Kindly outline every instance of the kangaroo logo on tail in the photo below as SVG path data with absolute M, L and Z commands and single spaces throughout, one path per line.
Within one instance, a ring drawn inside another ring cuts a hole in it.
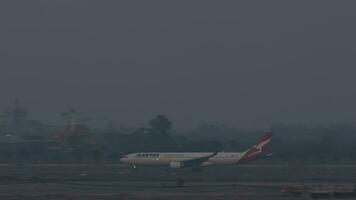
M 272 132 L 266 132 L 260 140 L 254 145 L 245 152 L 243 156 L 240 160 L 241 161 L 249 161 L 255 158 L 260 155 L 266 155 L 267 153 L 267 146 L 270 141 L 271 141 L 272 137 Z

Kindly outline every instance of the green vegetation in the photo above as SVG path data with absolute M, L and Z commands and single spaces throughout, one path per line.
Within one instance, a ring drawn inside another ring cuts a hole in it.
M 19 143 L 14 143 L 2 144 L 0 147 L 0 162 L 4 163 L 15 162 L 54 162 L 58 163 L 73 162 L 91 162 L 95 163 L 104 162 L 117 162 L 122 155 L 134 152 L 189 151 L 243 151 L 256 142 L 259 137 L 263 134 L 263 131 L 244 131 L 229 127 L 209 124 L 203 124 L 193 130 L 187 131 L 180 131 L 174 130 L 172 122 L 165 115 L 159 115 L 148 122 L 147 127 L 142 127 L 124 132 L 118 132 L 113 129 L 108 132 L 96 133 L 83 131 L 83 129 L 78 129 L 81 131 L 68 136 L 66 141 L 47 141 L 43 142 L 39 141 L 27 141 Z M 345 124 L 337 124 L 313 127 L 277 124 L 273 124 L 270 129 L 274 132 L 274 137 L 270 146 L 270 151 L 274 153 L 268 162 L 282 161 L 313 162 L 352 162 L 356 160 L 356 153 L 353 149 L 356 139 L 356 131 L 352 126 Z

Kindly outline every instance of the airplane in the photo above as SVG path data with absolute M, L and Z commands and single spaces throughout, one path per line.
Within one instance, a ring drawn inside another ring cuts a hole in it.
M 122 162 L 130 165 L 135 168 L 138 166 L 168 166 L 173 169 L 184 168 L 191 168 L 195 169 L 206 166 L 219 165 L 235 165 L 247 162 L 255 159 L 260 156 L 266 156 L 270 155 L 267 151 L 267 144 L 271 141 L 272 137 L 272 132 L 266 132 L 258 142 L 247 150 L 243 152 L 146 152 L 132 153 L 124 156 L 119 160 Z

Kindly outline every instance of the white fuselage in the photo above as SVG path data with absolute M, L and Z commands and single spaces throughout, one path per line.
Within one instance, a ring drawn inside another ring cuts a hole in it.
M 143 153 L 135 153 L 129 154 L 125 156 L 121 159 L 122 162 L 133 165 L 145 165 L 150 166 L 165 165 L 169 165 L 173 163 L 185 162 L 193 159 L 197 159 L 208 156 L 213 154 L 213 152 L 172 152 L 168 153 L 152 152 L 145 152 Z M 221 152 L 209 158 L 201 164 L 201 166 L 216 165 L 232 165 L 237 164 L 242 157 L 244 153 L 234 152 Z
M 145 165 L 150 166 L 167 165 L 172 168 L 195 167 L 205 166 L 212 165 L 233 165 L 247 161 L 253 160 L 257 157 L 262 155 L 266 155 L 266 148 L 267 144 L 271 141 L 272 137 L 272 132 L 266 132 L 256 144 L 252 146 L 244 152 L 170 152 L 172 153 L 164 152 L 152 152 L 132 153 L 125 156 L 120 160 L 123 162 L 132 165 Z

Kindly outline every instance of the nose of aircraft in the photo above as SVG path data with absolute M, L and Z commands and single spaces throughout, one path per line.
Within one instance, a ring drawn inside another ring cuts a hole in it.
M 120 161 L 121 162 L 126 163 L 128 161 L 128 157 L 126 156 L 125 156 L 121 158 Z

